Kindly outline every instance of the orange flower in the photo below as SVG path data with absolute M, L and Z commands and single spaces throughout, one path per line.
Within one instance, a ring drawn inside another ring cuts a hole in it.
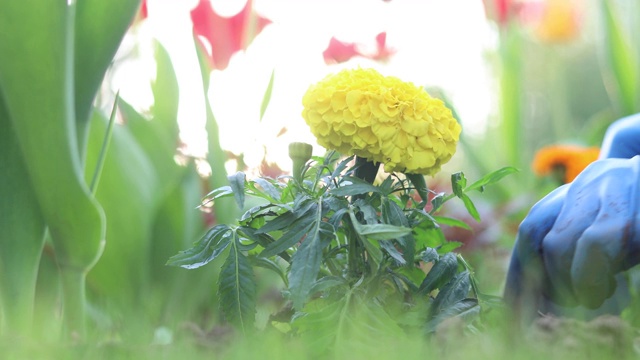
M 581 171 L 598 158 L 600 150 L 598 147 L 585 147 L 573 145 L 551 145 L 542 148 L 537 152 L 534 158 L 532 166 L 534 173 L 540 176 L 548 175 L 555 171 L 559 170 L 564 173 L 564 183 L 568 183 L 574 180 Z

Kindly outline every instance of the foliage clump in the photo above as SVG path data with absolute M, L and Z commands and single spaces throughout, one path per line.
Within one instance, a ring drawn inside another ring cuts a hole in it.
M 483 189 L 516 169 L 502 168 L 467 187 L 463 173 L 452 174 L 453 194 L 433 193 L 426 189 L 423 176 L 404 177 L 399 174 L 391 174 L 378 181 L 365 179 L 375 179 L 379 165 L 353 156 L 342 159 L 333 151 L 322 157 L 315 157 L 297 169 L 292 177 L 247 179 L 241 172 L 229 177 L 230 185 L 213 190 L 203 200 L 204 207 L 224 197 L 233 197 L 240 208 L 245 208 L 245 200 L 250 197 L 258 205 L 248 208 L 235 224 L 216 224 L 190 249 L 181 252 L 169 259 L 168 264 L 190 269 L 202 266 L 219 257 L 225 257 L 217 286 L 222 311 L 227 321 L 246 334 L 256 329 L 257 285 L 254 269 L 263 268 L 273 272 L 281 279 L 285 306 L 271 316 L 270 326 L 291 334 L 310 334 L 317 346 L 328 346 L 349 334 L 371 339 L 377 334 L 401 334 L 406 331 L 419 330 L 429 333 L 443 320 L 454 316 L 462 319 L 472 330 L 488 302 L 479 291 L 471 269 L 461 255 L 451 252 L 462 244 L 446 240 L 440 228 L 441 224 L 469 227 L 462 221 L 437 215 L 443 204 L 454 197 L 462 198 L 472 216 L 480 219 L 466 192 Z M 424 210 L 429 202 L 431 211 Z

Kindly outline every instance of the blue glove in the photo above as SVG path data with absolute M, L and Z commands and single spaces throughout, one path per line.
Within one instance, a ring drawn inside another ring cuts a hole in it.
M 606 133 L 601 152 L 601 158 L 587 167 L 573 182 L 559 187 L 533 206 L 528 215 L 520 225 L 507 277 L 504 296 L 505 302 L 516 310 L 531 315 L 538 311 L 546 312 L 558 305 L 568 307 L 581 306 L 591 309 L 599 308 L 618 288 L 617 275 L 640 262 L 640 155 L 640 125 L 640 114 L 622 119 L 612 124 Z

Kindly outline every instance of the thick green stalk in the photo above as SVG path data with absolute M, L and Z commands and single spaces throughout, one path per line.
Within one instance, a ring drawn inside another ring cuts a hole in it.
M 86 272 L 80 269 L 68 267 L 64 267 L 60 268 L 63 299 L 64 334 L 72 339 L 80 338 L 84 338 L 86 324 L 85 321 L 86 306 L 85 295 Z
M 503 143 L 505 147 L 504 152 L 507 156 L 507 162 L 513 166 L 522 167 L 523 142 L 521 108 L 522 79 L 521 60 L 521 39 L 518 33 L 513 27 L 502 30 L 500 41 L 500 66 L 500 107 L 502 138 Z
M 0 335 L 9 333 L 29 335 L 32 325 L 35 287 L 40 259 L 44 242 L 44 222 L 31 186 L 22 156 L 14 135 L 12 126 L 0 95 L 0 156 L 0 174 L 2 174 L 2 182 L 0 186 L 0 242 L 0 308 L 1 317 Z

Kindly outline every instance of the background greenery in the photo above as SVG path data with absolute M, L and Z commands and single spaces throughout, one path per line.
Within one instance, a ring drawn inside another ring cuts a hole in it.
M 167 259 L 199 238 L 213 221 L 229 224 L 239 212 L 231 198 L 214 202 L 213 216 L 194 209 L 205 193 L 228 183 L 225 164 L 230 156 L 220 146 L 218 129 L 210 103 L 206 102 L 207 159 L 194 159 L 181 153 L 177 119 L 179 92 L 170 56 L 160 43 L 153 43 L 157 75 L 152 85 L 154 105 L 147 114 L 117 97 L 108 84 L 109 70 L 124 35 L 136 27 L 139 1 L 78 0 L 72 3 L 49 1 L 0 2 L 0 126 L 0 256 L 1 352 L 17 358 L 72 354 L 82 358 L 144 357 L 223 354 L 229 357 L 257 355 L 311 357 L 314 349 L 299 339 L 284 339 L 269 330 L 248 345 L 222 323 L 214 290 L 218 265 L 189 271 L 164 265 Z M 583 17 L 573 37 L 557 39 L 536 36 L 540 24 L 512 15 L 505 18 L 488 17 L 499 35 L 498 48 L 487 52 L 487 62 L 492 68 L 496 86 L 497 110 L 482 137 L 463 136 L 455 165 L 474 179 L 503 166 L 515 166 L 522 171 L 489 189 L 480 197 L 474 196 L 482 221 L 467 219 L 474 232 L 444 229 L 449 240 L 466 243 L 460 251 L 468 258 L 484 291 L 499 296 L 504 276 L 504 269 L 518 224 L 533 203 L 557 184 L 534 176 L 528 167 L 537 149 L 546 144 L 568 142 L 599 146 L 604 130 L 613 120 L 640 111 L 639 59 L 640 5 L 634 0 L 585 0 L 577 10 Z M 335 351 L 360 357 L 402 354 L 409 356 L 513 356 L 529 358 L 550 354 L 527 342 L 514 341 L 499 315 L 487 317 L 482 333 L 472 335 L 452 325 L 447 337 L 425 340 L 423 336 L 391 337 L 367 348 L 350 348 L 348 339 Z M 200 48 L 203 93 L 207 94 L 211 70 Z M 489 14 L 500 6 L 516 6 L 510 1 L 485 1 Z M 205 179 L 197 170 L 197 162 L 207 161 L 213 174 Z M 268 274 L 255 273 L 266 292 L 275 281 Z M 447 190 L 447 182 L 439 176 L 428 181 L 430 188 Z M 269 102 L 271 85 L 261 84 L 266 90 L 262 112 Z M 599 349 L 580 345 L 580 350 L 593 357 Z M 445 210 L 453 217 L 463 216 L 455 207 Z M 258 310 L 258 316 L 268 316 L 269 309 Z M 112 108 L 117 108 L 117 117 L 109 119 Z M 560 352 L 572 347 L 559 344 Z M 636 334 L 630 328 L 624 337 Z

